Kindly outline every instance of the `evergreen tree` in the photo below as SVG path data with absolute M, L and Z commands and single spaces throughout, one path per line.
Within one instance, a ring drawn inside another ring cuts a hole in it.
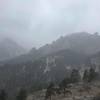
M 26 90 L 22 89 L 21 88 L 16 98 L 18 100 L 26 100 L 27 94 Z
M 61 80 L 63 81 L 59 84 L 60 90 L 64 91 L 63 92 L 65 97 L 66 86 L 67 88 L 67 82 L 65 78 L 64 80 Z
M 7 99 L 7 95 L 5 91 L 6 90 L 1 90 L 0 95 L 0 100 L 6 100 Z
M 83 76 L 83 80 L 84 82 L 88 82 L 89 74 L 88 70 L 85 70 Z
M 51 100 L 51 96 L 54 94 L 54 84 L 52 83 L 51 82 L 47 88 L 45 99 L 46 100 L 49 98 L 50 98 L 50 100 Z
M 81 77 L 79 71 L 77 69 L 73 69 L 71 75 L 71 81 L 72 83 L 76 83 L 80 81 Z
M 70 78 L 67 78 L 63 79 L 59 85 L 59 87 L 63 89 L 68 87 L 68 84 L 72 83 L 71 82 Z
M 65 97 L 66 89 L 67 87 L 68 89 L 68 86 L 71 82 L 70 78 L 65 78 L 64 81 L 63 79 L 59 85 L 60 88 L 63 92 Z
M 89 75 L 88 82 L 92 82 L 94 79 L 95 81 L 96 75 L 95 69 L 91 67 L 89 71 Z

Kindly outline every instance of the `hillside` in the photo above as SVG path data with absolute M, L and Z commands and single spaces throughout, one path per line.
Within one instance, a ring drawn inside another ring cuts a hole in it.
M 79 53 L 85 55 L 90 56 L 99 52 L 100 50 L 100 35 L 96 34 L 98 33 L 92 34 L 90 34 L 86 32 L 81 32 L 77 33 L 73 33 L 73 34 L 61 37 L 55 41 L 54 40 L 51 44 L 47 44 L 37 49 L 36 48 L 32 48 L 29 53 L 26 54 L 21 56 L 16 57 L 10 61 L 7 62 L 10 63 L 21 63 L 35 60 L 41 57 L 43 57 L 52 53 L 57 52 L 62 50 L 66 50 L 68 49 Z
M 33 48 L 30 52 L 24 55 L 19 56 L 7 61 L 2 64 L 0 64 L 0 78 L 2 78 L 2 80 L 0 80 L 0 89 L 5 88 L 9 93 L 9 95 L 11 95 L 15 96 L 16 92 L 19 88 L 26 88 L 29 90 L 33 89 L 35 90 L 46 87 L 48 83 L 49 83 L 52 81 L 55 83 L 59 83 L 61 80 L 67 76 L 69 76 L 72 69 L 78 69 L 82 75 L 83 72 L 86 68 L 91 67 L 91 64 L 96 62 L 93 61 L 95 60 L 92 60 L 92 55 L 93 55 L 99 51 L 100 51 L 100 36 L 96 34 L 90 35 L 92 34 L 86 33 L 76 33 L 78 34 L 73 34 L 68 36 L 62 37 L 57 40 L 51 44 L 48 44 L 38 49 Z M 98 66 L 100 65 L 99 63 Z
M 63 93 L 63 92 L 60 94 L 55 93 L 55 95 L 52 95 L 51 99 L 52 98 L 51 100 L 95 100 L 93 98 L 97 96 L 98 93 L 100 93 L 100 82 L 98 82 L 93 84 L 89 85 L 91 84 L 87 85 L 91 88 L 88 90 L 89 89 L 84 89 L 84 84 L 79 84 L 81 83 L 78 84 L 74 84 L 71 88 L 67 88 L 65 89 L 69 91 L 73 94 L 66 93 L 65 97 Z M 37 91 L 29 94 L 27 98 L 27 100 L 45 100 L 46 90 L 47 89 L 42 89 L 44 90 Z M 83 91 L 79 91 L 82 89 L 83 89 Z
M 40 85 L 42 88 L 46 86 L 46 84 L 47 84 L 52 81 L 57 82 L 61 81 L 67 75 L 69 75 L 71 70 L 74 68 L 82 69 L 81 68 L 80 64 L 81 65 L 85 64 L 86 56 L 79 54 L 70 50 L 65 50 L 61 51 L 58 52 L 54 53 L 53 53 L 44 57 L 42 57 L 35 61 L 32 61 L 21 64 L 5 64 L 0 66 L 0 75 L 2 79 L 1 81 L 0 79 L 0 88 L 6 88 L 7 91 L 12 94 L 12 93 L 16 93 L 16 91 L 18 88 L 25 87 L 28 89 L 38 89 Z
M 0 61 L 2 61 L 14 58 L 14 57 L 24 54 L 26 52 L 24 48 L 19 45 L 14 41 L 11 39 L 7 38 L 5 39 L 0 42 Z
M 57 40 L 53 42 L 51 43 L 53 44 L 48 44 L 40 48 L 39 47 L 39 51 L 43 53 L 44 54 L 46 54 L 59 51 L 60 50 L 68 49 L 78 52 L 83 53 L 89 55 L 94 54 L 100 51 L 100 43 L 99 45 L 100 41 L 100 37 L 97 33 L 93 34 L 91 34 L 84 32 L 81 32 L 77 33 L 73 33 L 73 34 L 62 37 L 61 37 Z

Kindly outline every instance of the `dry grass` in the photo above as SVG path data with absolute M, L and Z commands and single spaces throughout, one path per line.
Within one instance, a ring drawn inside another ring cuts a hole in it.
M 91 89 L 87 91 L 87 90 L 83 88 L 83 85 L 79 85 L 73 86 L 71 89 L 70 87 L 70 91 L 72 92 L 72 95 L 68 95 L 68 97 L 66 94 L 65 98 L 63 94 L 59 95 L 52 96 L 52 100 L 92 100 L 90 98 L 95 96 L 100 93 L 100 82 L 96 83 L 88 86 L 92 88 Z M 35 93 L 33 93 L 33 94 L 28 96 L 27 100 L 44 100 L 45 94 L 45 90 L 43 91 L 39 91 Z M 84 90 L 80 92 L 79 90 L 82 89 Z

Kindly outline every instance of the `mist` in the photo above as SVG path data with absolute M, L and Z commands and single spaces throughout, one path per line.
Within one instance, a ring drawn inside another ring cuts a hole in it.
M 7 37 L 11 38 L 16 41 L 24 47 L 29 49 L 33 47 L 39 47 L 54 40 L 63 35 L 65 35 L 76 32 L 82 31 L 86 31 L 90 33 L 99 32 L 100 32 L 100 22 L 99 24 L 100 16 L 100 12 L 99 14 L 100 6 L 100 1 L 98 0 L 54 0 L 0 0 L 0 37 L 1 39 Z

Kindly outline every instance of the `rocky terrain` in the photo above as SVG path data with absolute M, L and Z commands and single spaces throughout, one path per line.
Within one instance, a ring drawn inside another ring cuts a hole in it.
M 40 49 L 33 48 L 31 51 L 24 55 L 21 55 L 12 59 L 0 63 L 0 79 L 1 77 L 0 84 L 0 89 L 6 89 L 7 92 L 9 92 L 9 95 L 15 97 L 16 94 L 18 89 L 21 88 L 25 88 L 29 91 L 33 90 L 31 89 L 37 90 L 43 88 L 45 88 L 52 80 L 54 83 L 58 83 L 62 80 L 67 76 L 68 77 L 73 69 L 78 69 L 80 73 L 81 77 L 82 76 L 85 69 L 89 69 L 92 65 L 100 75 L 100 62 L 99 64 L 100 58 L 99 60 L 100 56 L 98 53 L 100 52 L 100 36 L 97 34 L 90 34 L 85 32 L 82 32 L 78 33 L 67 36 L 62 37 L 58 39 L 50 44 L 45 45 L 39 48 Z M 15 54 L 17 53 L 14 53 L 17 49 L 16 47 L 13 52 L 10 49 L 11 53 Z M 15 45 L 14 45 L 14 46 L 18 47 Z
M 51 99 L 52 100 L 93 100 L 93 99 L 96 95 L 100 93 L 100 82 L 96 82 L 96 83 L 89 84 L 87 85 L 91 88 L 90 89 L 86 88 L 88 89 L 85 89 L 83 83 L 79 83 L 79 84 L 72 85 L 72 87 L 65 90 L 69 90 L 73 93 L 70 95 L 71 94 L 66 94 L 65 97 L 63 93 L 59 95 L 60 94 L 56 94 L 51 97 Z M 46 89 L 41 90 L 36 92 L 34 92 L 28 95 L 27 100 L 45 100 L 45 97 Z M 50 99 L 46 99 L 49 100 L 50 100 Z

